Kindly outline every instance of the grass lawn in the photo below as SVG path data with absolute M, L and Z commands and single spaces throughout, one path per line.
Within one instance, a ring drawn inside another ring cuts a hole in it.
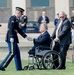
M 32 70 L 28 71 L 30 70 L 20 71 L 16 71 L 14 63 L 14 61 L 12 61 L 10 65 L 6 68 L 6 71 L 0 71 L 0 75 L 74 75 L 74 63 L 70 62 L 67 62 L 66 65 L 67 66 L 66 70 Z M 27 61 L 22 61 L 23 68 L 24 66 L 25 65 L 27 64 Z

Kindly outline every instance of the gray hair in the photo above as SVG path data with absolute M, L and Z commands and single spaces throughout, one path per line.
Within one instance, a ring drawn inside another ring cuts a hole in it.
M 48 25 L 45 23 L 40 24 L 43 25 L 44 25 L 45 29 L 48 30 Z
M 66 13 L 63 11 L 62 10 L 59 14 L 59 15 L 62 14 L 65 16 L 66 16 Z

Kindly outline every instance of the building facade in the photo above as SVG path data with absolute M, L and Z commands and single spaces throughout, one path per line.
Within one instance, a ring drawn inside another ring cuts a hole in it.
M 15 7 L 23 7 L 21 8 L 25 9 L 24 15 L 25 13 L 28 17 L 28 20 L 31 21 L 32 20 L 37 21 L 38 17 L 40 16 L 42 11 L 45 10 L 47 14 L 47 15 L 50 19 L 50 21 L 53 21 L 56 16 L 57 13 L 61 11 L 65 11 L 68 17 L 70 18 L 72 10 L 74 10 L 74 0 L 0 0 L 0 23 L 3 23 L 1 22 L 6 23 L 7 22 L 10 16 L 15 14 Z

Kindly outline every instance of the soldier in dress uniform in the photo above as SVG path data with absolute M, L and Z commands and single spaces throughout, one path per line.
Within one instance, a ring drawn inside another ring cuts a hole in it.
M 20 17 L 20 22 L 19 27 L 23 30 L 21 31 L 26 32 L 26 25 L 28 21 L 28 19 L 26 15 L 22 15 L 21 19 Z
M 2 62 L 0 65 L 0 70 L 5 71 L 5 67 L 6 69 L 7 67 L 13 58 L 14 57 L 15 64 L 16 68 L 16 70 L 22 70 L 22 66 L 21 62 L 20 51 L 18 46 L 19 40 L 18 39 L 17 32 L 24 38 L 28 38 L 28 36 L 24 33 L 22 31 L 19 27 L 19 20 L 22 15 L 24 11 L 25 10 L 19 7 L 16 7 L 16 14 L 10 17 L 9 20 L 8 25 L 8 29 L 6 37 L 6 41 L 8 45 L 9 51 L 8 55 L 6 57 Z

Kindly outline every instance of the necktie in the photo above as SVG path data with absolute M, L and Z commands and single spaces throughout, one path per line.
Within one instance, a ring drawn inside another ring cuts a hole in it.
M 42 37 L 42 34 L 40 34 L 40 37 Z
M 62 22 L 61 20 L 57 28 L 56 33 L 56 38 L 58 38 L 58 31 L 61 26 Z
M 41 33 L 38 38 L 39 40 L 42 36 L 42 35 Z

